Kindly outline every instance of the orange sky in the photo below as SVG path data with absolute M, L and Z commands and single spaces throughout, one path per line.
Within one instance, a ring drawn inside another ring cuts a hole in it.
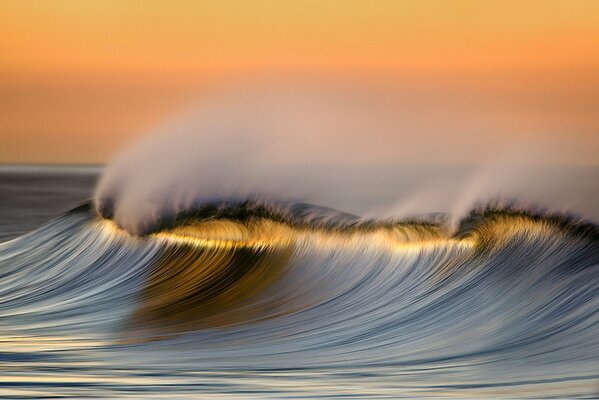
M 105 162 L 122 143 L 148 128 L 206 89 L 236 77 L 276 74 L 335 76 L 366 76 L 428 84 L 434 83 L 494 93 L 525 102 L 534 113 L 552 109 L 551 118 L 561 120 L 563 131 L 588 144 L 595 154 L 599 151 L 597 124 L 599 87 L 599 1 L 458 1 L 267 1 L 93 1 L 63 0 L 51 1 L 3 0 L 0 4 L 0 162 Z M 595 163 L 591 151 L 582 162 Z M 547 97 L 554 97 L 553 103 L 547 104 Z

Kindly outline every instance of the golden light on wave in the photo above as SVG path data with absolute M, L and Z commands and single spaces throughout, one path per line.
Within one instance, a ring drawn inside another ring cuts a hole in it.
M 204 248 L 219 248 L 223 249 L 244 248 L 260 249 L 278 247 L 285 247 L 303 240 L 311 240 L 313 245 L 322 246 L 337 246 L 344 243 L 351 247 L 361 243 L 370 247 L 377 246 L 399 251 L 410 251 L 449 245 L 469 248 L 475 245 L 474 237 L 454 238 L 448 228 L 432 225 L 408 224 L 362 229 L 358 227 L 354 229 L 296 228 L 286 224 L 265 219 L 257 219 L 244 223 L 228 220 L 208 220 L 164 230 L 150 234 L 147 238 L 160 240 L 172 244 L 181 244 Z M 132 236 L 120 228 L 111 220 L 104 219 L 100 222 L 108 234 Z
M 359 249 L 373 254 L 391 252 L 408 259 L 440 251 L 454 251 L 454 257 L 438 269 L 432 278 L 440 281 L 451 274 L 473 272 L 463 268 L 464 261 L 483 251 L 491 251 L 498 246 L 507 245 L 509 240 L 531 240 L 560 232 L 559 221 L 518 214 L 496 213 L 486 217 L 483 221 L 474 220 L 462 233 L 454 233 L 442 225 L 415 223 L 328 227 L 298 227 L 264 218 L 253 218 L 245 222 L 225 219 L 198 221 L 159 231 L 134 240 L 154 241 L 158 244 L 152 267 L 135 310 L 125 331 L 126 340 L 158 340 L 176 334 L 203 329 L 235 325 L 274 318 L 281 315 L 277 308 L 293 294 L 267 294 L 267 290 L 294 268 L 294 261 L 306 248 L 315 254 L 327 254 L 340 248 Z M 99 220 L 106 234 L 134 238 L 109 220 Z M 285 313 L 298 311 L 303 306 L 292 306 L 285 309 Z
M 295 253 L 307 248 L 325 251 L 341 247 L 399 252 L 408 255 L 441 247 L 460 248 L 469 251 L 475 245 L 471 239 L 453 239 L 447 229 L 440 226 L 423 224 L 399 224 L 379 227 L 311 228 L 297 227 L 263 218 L 257 218 L 242 222 L 224 219 L 199 221 L 156 232 L 144 237 L 133 237 L 110 220 L 99 220 L 105 234 L 145 241 L 157 241 L 159 249 L 136 308 L 124 333 L 124 341 L 157 340 L 176 334 L 201 329 L 235 325 L 280 316 L 276 306 L 285 301 L 278 295 L 271 298 L 263 292 L 281 278 L 292 265 Z M 284 312 L 298 311 L 291 307 Z

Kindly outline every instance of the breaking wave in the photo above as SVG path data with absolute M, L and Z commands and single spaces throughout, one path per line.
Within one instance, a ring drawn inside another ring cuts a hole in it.
M 0 245 L 0 397 L 192 397 L 272 398 L 337 397 L 365 398 L 432 397 L 592 397 L 599 391 L 599 230 L 593 223 L 565 215 L 488 201 L 497 198 L 516 198 L 524 204 L 549 203 L 553 210 L 575 210 L 590 217 L 599 215 L 592 196 L 574 195 L 575 187 L 593 187 L 593 170 L 577 177 L 583 186 L 556 184 L 571 179 L 561 165 L 567 143 L 559 143 L 559 158 L 552 161 L 543 149 L 551 134 L 525 147 L 498 124 L 455 96 L 375 95 L 376 90 L 312 90 L 303 86 L 290 91 L 276 87 L 255 92 L 233 91 L 182 120 L 159 129 L 123 151 L 105 168 L 92 200 L 31 233 Z M 482 168 L 473 177 L 460 173 L 454 178 L 431 165 L 459 165 L 470 162 Z M 509 156 L 512 146 L 522 155 L 497 164 L 492 158 Z

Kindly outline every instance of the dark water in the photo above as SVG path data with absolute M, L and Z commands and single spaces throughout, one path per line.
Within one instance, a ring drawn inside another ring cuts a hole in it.
M 40 226 L 51 219 L 58 216 L 84 201 L 90 199 L 101 168 L 97 167 L 79 166 L 6 166 L 0 166 L 0 241 L 4 241 L 26 233 Z
M 599 231 L 591 218 L 575 218 L 523 208 L 482 208 L 463 218 L 457 233 L 448 229 L 442 220 L 403 222 L 389 219 L 357 222 L 346 214 L 307 205 L 278 208 L 270 203 L 255 208 L 251 203 L 211 206 L 140 238 L 118 228 L 112 220 L 99 218 L 90 204 L 67 211 L 90 197 L 98 170 L 93 168 L 4 168 L 0 174 L 2 237 L 16 239 L 0 244 L 0 398 L 440 398 L 597 398 L 599 387 Z M 569 184 L 593 193 L 596 183 L 591 174 Z M 580 203 L 592 208 L 594 204 L 582 194 Z

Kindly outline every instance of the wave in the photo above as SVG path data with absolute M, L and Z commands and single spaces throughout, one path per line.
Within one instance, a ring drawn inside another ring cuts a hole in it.
M 312 393 L 300 383 L 323 384 L 319 393 L 335 396 L 345 384 L 357 395 L 371 396 L 382 390 L 387 395 L 519 396 L 573 396 L 594 394 L 599 358 L 599 232 L 596 225 L 570 217 L 513 207 L 489 207 L 478 209 L 462 220 L 457 231 L 450 230 L 443 214 L 420 220 L 368 220 L 305 203 L 247 201 L 208 204 L 163 221 L 144 236 L 131 235 L 112 220 L 97 215 L 91 203 L 81 206 L 34 232 L 0 245 L 0 352 L 14 364 L 35 362 L 38 367 L 73 368 L 86 360 L 119 366 L 119 371 L 159 371 L 170 391 L 183 370 L 208 378 L 217 371 L 246 371 L 245 391 L 264 380 L 285 396 Z M 41 351 L 18 362 L 15 339 Z M 224 379 L 223 386 L 239 381 Z

